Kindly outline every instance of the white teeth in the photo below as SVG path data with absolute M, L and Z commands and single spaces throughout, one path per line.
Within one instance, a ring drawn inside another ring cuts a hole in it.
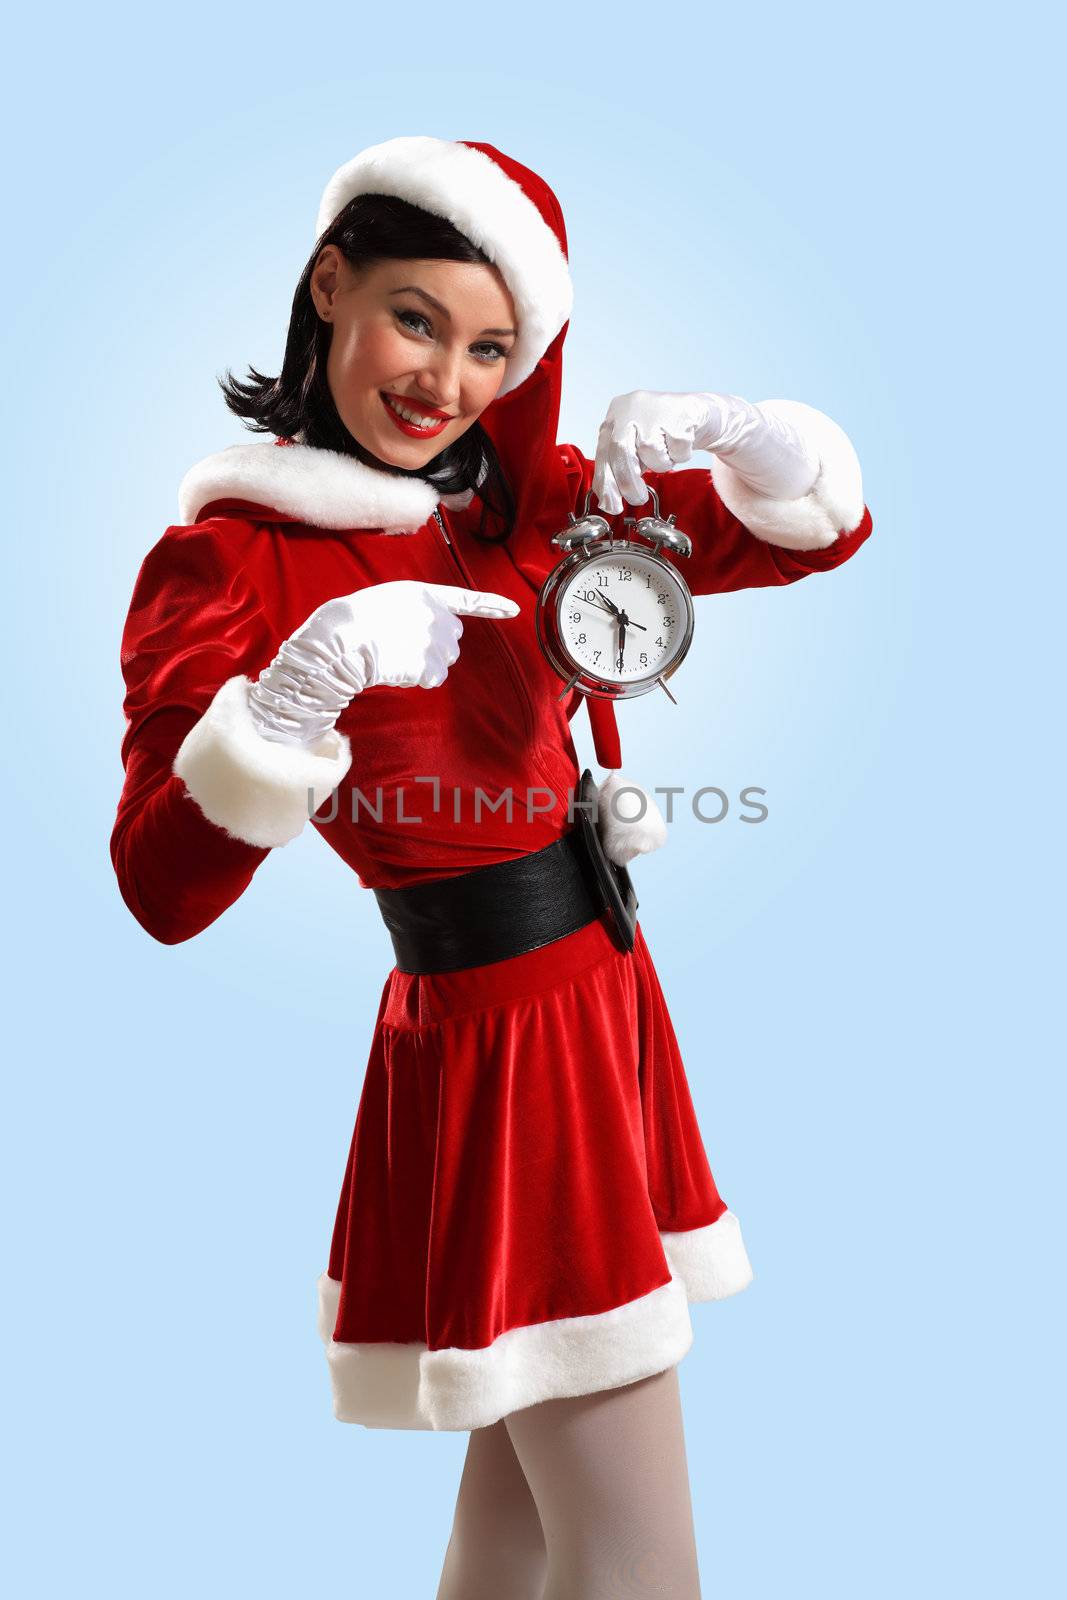
M 386 397 L 386 401 L 392 410 L 406 420 L 416 426 L 427 428 L 437 427 L 443 419 L 435 418 L 428 418 L 412 412 L 401 406 L 390 397 Z

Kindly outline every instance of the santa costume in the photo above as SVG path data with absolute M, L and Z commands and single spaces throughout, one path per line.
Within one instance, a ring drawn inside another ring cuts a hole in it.
M 364 152 L 335 173 L 321 201 L 319 235 L 357 193 L 392 194 L 448 219 L 497 265 L 513 298 L 519 333 L 499 395 L 481 416 L 516 496 L 515 530 L 503 543 L 477 538 L 478 496 L 440 497 L 430 479 L 389 473 L 291 439 L 235 445 L 193 466 L 180 485 L 179 515 L 142 562 L 123 637 L 125 777 L 111 851 L 123 898 L 143 928 L 165 944 L 195 937 L 243 893 L 266 858 L 310 823 L 370 890 L 438 881 L 544 849 L 572 826 L 566 803 L 580 776 L 569 724 L 583 697 L 568 695 L 537 645 L 533 606 L 543 579 L 562 557 L 550 539 L 585 501 L 594 462 L 556 437 L 571 292 L 564 220 L 554 193 L 536 174 L 486 143 L 399 137 Z M 606 913 L 564 937 L 504 960 L 440 973 L 388 972 L 382 989 L 328 1256 L 316 1292 L 337 1418 L 374 1427 L 469 1430 L 539 1401 L 627 1384 L 678 1363 L 693 1340 L 689 1303 L 731 1296 L 752 1279 L 738 1221 L 716 1189 L 667 1006 L 640 925 L 631 952 L 619 947 Z M 522 608 L 514 620 L 471 624 L 447 679 L 432 691 L 381 686 L 355 696 L 333 731 L 311 749 L 265 741 L 249 718 L 248 689 L 284 641 L 323 601 L 402 577 L 506 594 Z M 822 465 L 811 493 L 789 502 L 757 496 L 723 463 L 645 476 L 694 545 L 679 567 L 695 596 L 792 581 L 846 561 L 871 532 L 855 455 L 840 427 L 810 407 L 772 401 L 805 432 Z M 533 788 L 557 799 L 552 808 L 475 811 L 474 794 L 524 796 Z M 596 749 L 605 766 L 618 767 L 618 752 L 602 722 Z

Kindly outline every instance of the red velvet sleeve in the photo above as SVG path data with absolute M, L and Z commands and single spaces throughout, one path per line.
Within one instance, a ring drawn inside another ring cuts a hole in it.
M 272 658 L 275 645 L 240 560 L 225 547 L 226 522 L 187 528 L 169 528 L 144 560 L 137 578 L 122 638 L 121 667 L 126 686 L 124 709 L 128 724 L 120 747 L 125 776 L 109 847 L 122 898 L 143 929 L 164 944 L 188 940 L 215 921 L 244 891 L 269 850 L 245 843 L 208 820 L 171 768 L 178 749 L 223 682 L 240 672 L 255 677 Z
M 679 528 L 691 536 L 693 547 L 690 558 L 663 553 L 678 566 L 694 596 L 791 583 L 812 573 L 829 570 L 849 559 L 872 532 L 872 517 L 866 506 L 855 528 L 841 531 L 832 545 L 808 550 L 781 547 L 753 534 L 721 500 L 708 468 L 683 468 L 672 472 L 648 471 L 642 474 L 659 498 L 661 516 L 674 514 Z M 576 473 L 576 494 L 584 496 L 590 487 L 595 463 L 570 444 L 561 447 L 566 464 Z M 653 515 L 652 497 L 639 509 L 626 504 L 625 515 Z

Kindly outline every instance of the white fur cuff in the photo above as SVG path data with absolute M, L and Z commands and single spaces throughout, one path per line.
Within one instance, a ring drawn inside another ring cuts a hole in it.
M 739 1219 L 728 1209 L 713 1224 L 685 1232 L 661 1233 L 661 1242 L 673 1273 L 683 1281 L 689 1301 L 708 1301 L 726 1298 L 744 1289 L 753 1280 L 753 1272 L 742 1237 Z
M 759 402 L 758 409 L 769 417 L 776 417 L 793 425 L 822 464 L 811 492 L 794 500 L 775 499 L 760 494 L 745 483 L 731 467 L 712 453 L 711 478 L 722 502 L 758 539 L 787 548 L 803 550 L 827 548 L 843 533 L 856 529 L 864 513 L 864 500 L 860 465 L 852 443 L 841 427 L 822 412 L 801 402 L 777 399 Z
M 239 674 L 226 681 L 179 748 L 172 767 L 206 817 L 230 835 L 256 847 L 282 847 L 301 832 L 312 812 L 320 808 L 347 772 L 352 760 L 349 739 L 333 729 L 310 747 L 282 744 L 264 739 L 257 730 L 248 705 L 249 678 Z

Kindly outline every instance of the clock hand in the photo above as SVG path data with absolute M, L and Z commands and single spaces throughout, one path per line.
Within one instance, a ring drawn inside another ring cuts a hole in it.
M 584 603 L 593 603 L 607 607 L 616 617 L 619 613 L 619 608 L 614 605 L 606 596 L 601 596 L 597 590 L 589 590 L 582 598 Z
M 617 666 L 618 670 L 622 671 L 624 667 L 624 657 L 626 622 L 626 614 L 624 611 L 619 613 L 619 652 L 617 660 Z
M 610 608 L 610 612 L 617 617 L 624 614 L 618 607 L 605 596 L 601 596 L 597 591 L 589 590 L 579 603 L 591 603 Z M 648 630 L 645 625 L 627 619 L 630 626 L 641 628 L 643 632 Z
M 600 617 L 610 623 L 617 619 L 611 614 L 613 613 L 595 606 L 590 608 L 595 610 Z M 584 602 L 575 602 L 580 605 Z

